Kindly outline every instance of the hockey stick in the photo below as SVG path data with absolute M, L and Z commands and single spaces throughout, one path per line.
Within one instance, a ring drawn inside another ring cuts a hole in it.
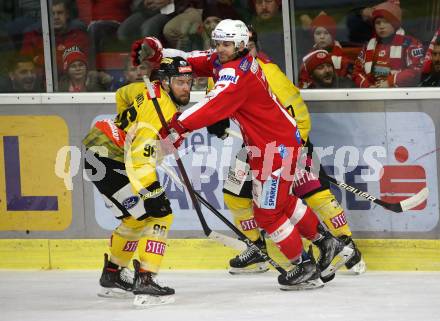
M 176 149 L 174 149 L 173 153 L 185 186 L 188 192 L 201 224 L 204 232 L 208 238 L 213 232 L 207 224 L 202 212 L 199 204 L 196 198 L 196 194 L 193 189 L 183 164 L 179 157 Z M 239 230 L 223 216 L 217 211 L 217 217 L 221 220 L 239 236 L 247 246 L 259 254 L 261 258 L 262 258 L 269 263 L 282 274 L 286 274 L 286 271 L 278 263 L 273 260 Z M 163 114 L 151 83 L 148 77 L 144 75 L 143 79 L 150 97 L 152 101 L 162 126 L 165 130 L 168 137 L 170 134 L 169 128 Z
M 217 232 L 212 230 L 208 237 L 228 247 L 234 248 L 239 251 L 243 251 L 246 249 L 246 245 L 240 240 Z M 183 182 L 181 180 L 173 170 L 168 166 L 164 163 L 161 163 L 159 167 L 177 184 L 184 186 Z M 212 212 L 217 210 L 199 194 L 195 191 L 194 191 L 197 198 L 200 202 Z
M 427 198 L 429 194 L 429 190 L 426 186 L 416 194 L 404 200 L 397 203 L 392 203 L 386 202 L 373 196 L 366 192 L 360 190 L 343 182 L 338 182 L 335 178 L 331 177 L 326 174 L 320 172 L 319 177 L 337 186 L 342 189 L 354 194 L 389 210 L 398 213 L 409 210 L 423 203 Z M 242 139 L 241 134 L 235 131 L 228 128 L 226 131 L 230 136 Z

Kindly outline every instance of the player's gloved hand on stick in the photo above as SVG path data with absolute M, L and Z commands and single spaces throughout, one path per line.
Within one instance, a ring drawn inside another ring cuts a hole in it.
M 146 214 L 138 218 L 139 221 L 148 217 L 162 217 L 167 215 L 172 212 L 170 202 L 167 197 L 163 188 L 157 180 L 147 187 L 140 191 L 139 193 L 144 203 Z
M 230 123 L 229 118 L 227 118 L 220 121 L 209 126 L 207 126 L 207 130 L 209 134 L 214 135 L 221 139 L 225 139 L 228 137 L 228 133 L 225 131 L 230 127 Z
M 167 155 L 173 152 L 174 148 L 179 148 L 185 138 L 185 134 L 189 132 L 186 128 L 183 127 L 178 118 L 182 113 L 178 112 L 173 115 L 171 119 L 168 124 L 169 133 L 165 128 L 161 128 L 159 132 L 159 137 L 160 135 L 162 147 Z
M 133 66 L 137 66 L 146 61 L 147 62 L 154 66 L 160 64 L 160 60 L 162 59 L 162 50 L 163 48 L 161 42 L 157 38 L 153 37 L 146 37 L 133 42 L 131 50 L 131 58 Z

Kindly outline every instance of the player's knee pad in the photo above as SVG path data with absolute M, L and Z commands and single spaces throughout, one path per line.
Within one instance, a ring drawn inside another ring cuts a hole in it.
M 134 254 L 138 247 L 139 241 L 143 234 L 144 234 L 145 224 L 144 222 L 140 222 L 132 217 L 129 217 L 122 220 L 120 225 L 113 231 L 110 243 L 111 261 L 121 266 L 128 266 Z
M 254 241 L 260 238 L 260 234 L 257 223 L 254 218 L 253 210 L 252 205 L 252 199 L 235 196 L 224 192 L 224 199 L 225 203 L 233 216 L 235 226 L 237 226 L 250 240 Z
M 335 236 L 339 236 L 344 235 L 351 236 L 351 231 L 347 222 L 343 208 L 341 206 L 329 189 L 328 189 L 315 193 L 305 199 L 305 200 L 310 207 L 321 219 L 331 231 Z
M 160 218 L 150 217 L 144 220 L 146 223 L 143 235 L 140 241 L 139 240 L 138 252 L 141 264 L 141 268 L 154 273 L 158 272 L 166 249 L 168 233 L 174 218 L 173 213 Z

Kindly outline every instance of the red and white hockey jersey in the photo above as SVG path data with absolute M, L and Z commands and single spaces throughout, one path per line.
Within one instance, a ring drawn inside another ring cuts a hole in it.
M 197 76 L 213 77 L 215 81 L 215 88 L 208 93 L 204 99 L 184 112 L 178 119 L 185 128 L 192 131 L 212 124 L 222 119 L 231 118 L 239 124 L 245 143 L 248 148 L 249 158 L 251 169 L 259 171 L 255 177 L 263 181 L 275 170 L 283 166 L 289 166 L 294 170 L 298 148 L 301 142 L 299 132 L 295 121 L 271 92 L 266 78 L 257 61 L 249 54 L 241 58 L 221 64 L 216 53 L 212 51 L 195 52 L 186 57 Z

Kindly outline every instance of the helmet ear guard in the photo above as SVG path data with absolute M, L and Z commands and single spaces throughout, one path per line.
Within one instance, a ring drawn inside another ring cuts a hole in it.
M 220 22 L 212 32 L 211 36 L 212 40 L 221 41 L 228 41 L 233 42 L 236 48 L 239 48 L 242 42 L 244 43 L 244 47 L 246 47 L 249 41 L 249 31 L 247 27 L 243 21 L 237 20 L 225 19 Z

